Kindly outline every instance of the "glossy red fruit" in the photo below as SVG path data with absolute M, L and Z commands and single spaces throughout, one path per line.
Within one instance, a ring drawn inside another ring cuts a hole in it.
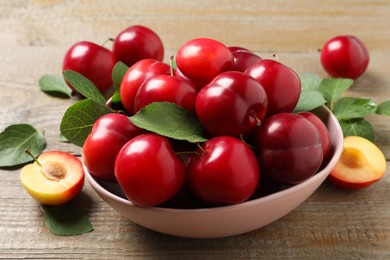
M 197 196 L 208 204 L 215 205 L 234 204 L 244 202 L 254 193 L 259 181 L 260 170 L 254 152 L 245 144 L 240 140 L 236 138 L 227 136 L 221 136 L 210 139 L 202 145 L 202 148 L 197 149 L 198 155 L 193 155 L 188 165 L 188 184 L 190 188 Z
M 244 72 L 246 69 L 255 63 L 263 59 L 251 51 L 242 47 L 234 46 L 229 47 L 233 55 L 233 59 L 234 63 L 233 70 Z
M 228 47 L 232 53 L 236 51 L 245 51 L 250 52 L 252 51 L 248 49 L 243 47 L 237 46 L 230 46 Z
M 268 102 L 268 109 L 267 116 L 285 112 L 292 112 L 296 105 L 300 97 L 301 87 L 300 79 L 295 71 L 281 63 L 274 60 L 264 59 L 264 60 L 257 62 L 248 68 L 245 73 L 256 79 L 263 87 L 267 94 Z
M 323 157 L 323 152 L 321 144 L 321 136 L 317 128 L 308 120 L 304 117 L 293 113 L 280 113 L 266 118 L 256 135 L 255 140 L 255 145 L 258 152 L 258 160 L 264 176 L 276 181 L 287 184 L 297 184 L 307 179 L 315 174 L 321 165 Z
M 125 109 L 130 115 L 134 115 L 134 100 L 139 88 L 144 81 L 156 75 L 170 75 L 170 67 L 169 65 L 153 59 L 145 59 L 136 63 L 128 69 L 122 80 L 120 88 L 120 96 L 122 104 Z
M 356 79 L 362 75 L 366 70 L 368 66 L 369 62 L 369 55 L 368 50 L 361 40 L 354 36 L 350 35 L 343 35 L 332 38 L 326 42 L 321 51 L 321 63 L 326 72 L 331 76 L 337 78 L 337 77 L 344 78 Z
M 190 84 L 194 86 L 197 91 L 200 91 L 203 87 L 207 85 L 208 82 L 206 82 L 198 80 L 191 79 L 186 76 L 177 68 L 176 68 L 174 72 L 175 77 L 176 77 L 182 80 L 186 81 Z
M 329 162 L 332 156 L 332 148 L 329 131 L 328 130 L 325 124 L 319 117 L 314 114 L 310 112 L 301 112 L 297 114 L 300 115 L 304 117 L 316 126 L 321 136 L 321 143 L 323 151 L 323 156 L 322 167 L 326 166 Z
M 171 102 L 191 112 L 195 112 L 195 102 L 197 94 L 196 89 L 189 83 L 176 77 L 168 75 L 157 75 L 150 78 L 143 83 L 140 87 L 135 97 L 134 104 L 134 113 L 137 113 L 140 109 L 153 102 Z
M 115 164 L 115 175 L 124 193 L 130 201 L 139 206 L 154 206 L 162 203 L 173 197 L 182 187 L 186 173 L 186 167 L 183 161 L 178 157 L 175 154 L 166 138 L 159 135 L 149 133 L 140 135 L 132 139 L 127 143 L 123 147 L 118 154 Z
M 63 62 L 62 70 L 72 70 L 77 72 L 81 74 L 93 82 L 100 92 L 103 92 L 112 86 L 112 70 L 115 65 L 117 60 L 114 54 L 108 49 L 94 43 L 86 41 L 82 41 L 76 43 L 68 49 L 65 55 Z
M 187 42 L 179 48 L 176 57 L 176 63 L 178 68 L 184 75 L 191 79 L 204 82 L 208 82 L 218 75 L 222 72 L 233 69 L 233 56 L 229 48 L 220 42 L 209 38 L 196 38 Z
M 164 47 L 162 41 L 158 35 L 152 30 L 144 26 L 139 25 L 135 25 L 127 28 L 118 34 L 114 41 L 113 47 L 113 51 L 118 60 L 121 61 L 130 67 L 137 62 L 143 59 L 154 59 L 162 62 L 164 55 Z
M 253 78 L 241 72 L 235 71 L 223 72 L 199 92 L 196 99 L 196 112 L 199 119 L 205 129 L 214 136 L 222 135 L 237 136 L 241 135 L 246 136 L 253 132 L 260 122 L 265 116 L 267 111 L 267 97 L 265 92 L 261 85 Z
M 82 151 L 82 158 L 85 165 L 92 175 L 102 180 L 111 181 L 116 181 L 114 170 L 114 164 L 116 156 L 119 151 L 126 142 L 132 138 L 144 132 L 143 130 L 132 124 L 128 117 L 122 114 L 108 114 L 99 118 L 94 124 L 91 132 L 85 141 Z

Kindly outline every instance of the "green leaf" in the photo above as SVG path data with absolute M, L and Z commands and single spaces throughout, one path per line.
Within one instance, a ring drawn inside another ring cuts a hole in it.
M 302 91 L 308 91 L 319 90 L 319 87 L 321 83 L 322 79 L 321 77 L 314 73 L 308 72 L 304 72 L 306 73 L 302 73 L 298 76 L 300 77 Z
M 390 116 L 390 100 L 388 101 L 386 101 L 380 104 L 379 105 L 377 108 L 376 113 L 380 115 Z
M 155 102 L 148 105 L 142 109 L 136 114 L 130 118 L 131 122 L 138 127 L 154 132 L 161 135 L 179 140 L 186 140 L 190 142 L 204 142 L 208 140 L 202 136 L 203 129 L 197 117 L 193 114 L 173 103 L 165 102 Z
M 300 97 L 296 106 L 294 109 L 294 112 L 309 111 L 314 109 L 326 103 L 326 101 L 323 96 L 321 92 L 318 91 L 322 78 L 317 75 L 318 74 L 306 72 L 299 75 L 301 83 L 301 90 Z
M 326 103 L 326 102 L 322 94 L 318 91 L 313 90 L 310 90 L 306 91 L 301 91 L 300 97 L 296 106 L 293 112 L 309 111 L 314 109 Z
M 63 78 L 53 75 L 43 75 L 39 80 L 39 85 L 41 90 L 49 94 L 57 94 L 65 96 L 70 98 L 71 97 L 72 89 L 68 86 Z
M 119 91 L 122 80 L 124 76 L 129 68 L 127 65 L 122 62 L 117 62 L 114 67 L 112 73 L 113 84 L 116 91 Z
M 0 134 L 0 167 L 5 167 L 14 166 L 26 163 L 32 161 L 32 157 L 25 153 L 25 149 L 28 148 L 35 157 L 42 153 L 46 145 L 46 143 L 42 132 L 37 131 L 35 128 L 30 125 L 26 124 L 18 124 L 9 126 Z
M 342 129 L 344 137 L 349 136 L 360 136 L 365 138 L 373 142 L 375 142 L 375 134 L 374 130 L 372 126 L 369 122 L 362 118 L 355 118 L 357 119 L 344 120 L 340 120 L 340 125 Z
M 63 236 L 71 236 L 80 235 L 89 232 L 93 231 L 94 229 L 87 216 L 80 210 L 76 207 L 69 204 L 53 207 L 49 207 L 43 206 L 42 209 L 44 213 L 44 222 L 49 231 L 56 235 Z
M 61 134 L 70 142 L 78 146 L 82 147 L 85 140 L 91 131 L 93 125 L 98 118 L 113 111 L 107 107 L 103 104 L 97 102 L 91 99 L 86 99 L 78 102 L 69 107 L 65 112 L 62 119 L 60 127 Z
M 336 78 L 326 78 L 321 81 L 320 87 L 319 85 L 319 90 L 323 95 L 325 99 L 328 103 L 328 105 L 331 109 L 332 111 L 334 103 L 340 98 L 341 98 L 342 94 L 351 87 L 354 81 L 350 79 Z
M 69 82 L 73 87 L 77 91 L 82 95 L 87 98 L 91 99 L 99 103 L 105 104 L 105 99 L 101 93 L 94 84 L 94 83 L 85 77 L 81 74 L 75 71 L 69 70 L 67 70 L 63 72 L 64 79 Z
M 373 114 L 376 110 L 376 103 L 371 99 L 366 99 L 351 97 L 343 97 L 338 100 L 335 104 L 333 111 L 334 114 L 339 120 L 357 118 L 364 117 L 368 115 Z
M 129 68 L 128 66 L 121 62 L 119 62 L 114 66 L 112 74 L 113 82 L 113 83 L 115 90 L 114 94 L 113 95 L 110 100 L 111 106 L 116 109 L 122 109 L 122 105 L 120 95 L 120 86 L 123 78 Z

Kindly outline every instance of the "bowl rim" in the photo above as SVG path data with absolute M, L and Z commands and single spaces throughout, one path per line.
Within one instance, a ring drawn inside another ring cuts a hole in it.
M 186 213 L 190 214 L 211 212 L 215 213 L 220 212 L 224 212 L 232 210 L 236 210 L 243 207 L 247 207 L 273 200 L 276 198 L 283 197 L 315 182 L 319 179 L 327 177 L 341 155 L 343 146 L 343 136 L 341 127 L 337 119 L 331 111 L 326 106 L 322 105 L 320 108 L 325 108 L 325 110 L 333 122 L 334 120 L 336 131 L 341 134 L 335 136 L 335 140 L 331 143 L 338 144 L 333 146 L 334 149 L 332 158 L 324 168 L 306 180 L 300 183 L 287 188 L 262 197 L 248 200 L 244 202 L 232 205 L 228 205 L 206 208 L 182 209 L 178 208 L 160 207 L 156 206 L 152 207 L 144 207 L 133 204 L 130 200 L 121 197 L 111 192 L 105 188 L 97 181 L 95 177 L 90 174 L 84 163 L 82 162 L 86 177 L 93 189 L 96 189 L 105 196 L 120 203 L 137 208 L 155 212 L 168 212 L 185 214 Z

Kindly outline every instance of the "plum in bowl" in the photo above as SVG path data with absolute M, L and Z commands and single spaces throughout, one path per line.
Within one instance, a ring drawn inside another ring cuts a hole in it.
M 332 147 L 332 155 L 328 164 L 324 166 L 315 175 L 300 183 L 258 198 L 251 199 L 242 203 L 228 206 L 193 208 L 145 207 L 136 206 L 125 197 L 119 185 L 120 184 L 102 181 L 92 176 L 84 165 L 86 177 L 91 186 L 98 195 L 116 211 L 128 219 L 137 224 L 146 228 L 162 233 L 181 237 L 198 238 L 207 238 L 226 237 L 241 234 L 258 229 L 279 219 L 292 211 L 307 199 L 326 179 L 340 157 L 342 151 L 343 141 L 343 136 L 341 128 L 335 117 L 324 105 L 313 112 L 324 122 L 328 129 L 330 136 Z

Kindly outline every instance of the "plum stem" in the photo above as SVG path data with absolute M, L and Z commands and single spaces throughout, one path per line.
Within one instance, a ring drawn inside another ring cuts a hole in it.
M 41 168 L 42 166 L 42 164 L 38 161 L 37 157 L 34 156 L 28 148 L 27 148 L 24 150 L 26 154 L 27 154 L 31 157 L 33 158 L 34 162 L 36 162 Z
M 256 122 L 256 126 L 259 127 L 261 126 L 261 121 L 253 111 L 252 110 L 249 114 L 249 116 L 253 117 L 254 118 Z
M 170 68 L 170 75 L 173 76 L 174 76 L 173 65 L 174 59 L 174 55 L 171 55 L 170 58 L 170 64 L 169 62 Z
M 104 46 L 109 42 L 114 42 L 115 40 L 116 39 L 111 37 L 109 38 L 103 42 L 104 43 L 100 46 Z
M 28 148 L 26 148 L 24 152 L 31 156 L 40 168 L 41 169 L 41 173 L 49 180 L 54 181 L 59 181 L 59 180 L 64 178 L 66 174 L 66 170 L 61 163 L 55 162 L 48 162 L 44 165 L 43 165 L 38 161 L 37 157 L 34 156 Z
M 197 142 L 196 143 L 197 146 L 204 155 L 207 155 L 206 149 L 205 151 L 204 148 L 199 144 L 201 143 Z
M 177 155 L 184 155 L 188 154 L 192 155 L 193 154 L 197 155 L 198 153 L 195 151 L 179 151 L 174 153 Z
M 241 141 L 251 149 L 254 150 L 255 148 L 255 147 L 251 145 L 247 142 L 245 140 L 242 134 L 240 134 L 239 137 Z
M 279 60 L 279 57 L 277 53 L 273 53 L 273 55 L 272 55 L 278 63 Z

